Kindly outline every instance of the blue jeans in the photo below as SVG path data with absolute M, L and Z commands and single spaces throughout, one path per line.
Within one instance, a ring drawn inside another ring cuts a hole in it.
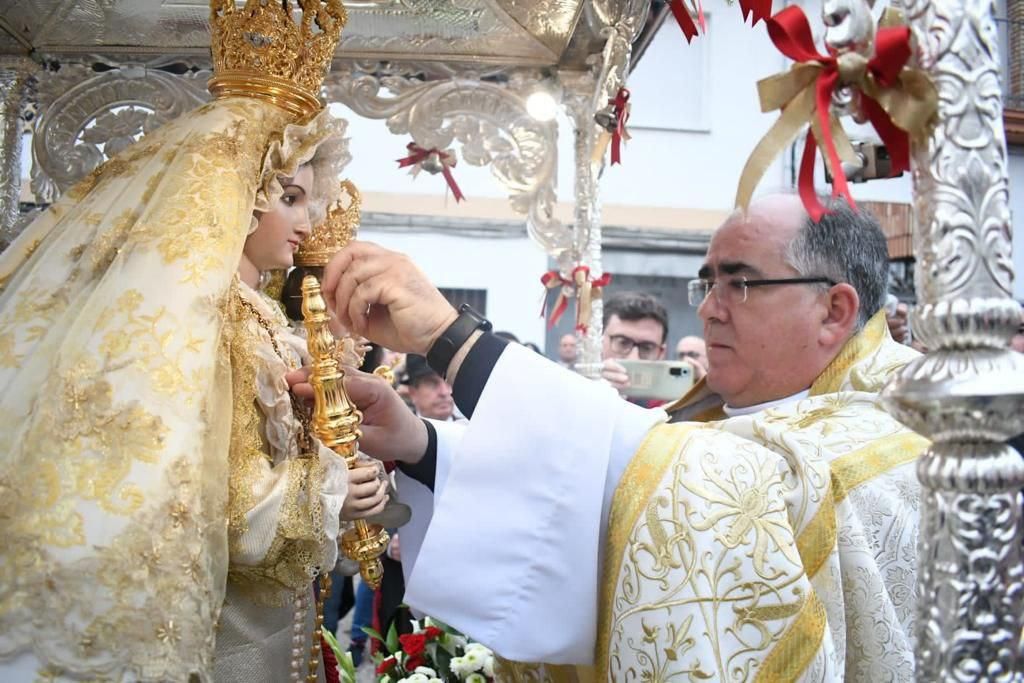
M 351 585 L 352 578 L 348 577 L 337 571 L 331 571 L 331 577 L 333 586 L 330 594 L 324 604 L 324 625 L 330 633 L 336 634 L 338 623 L 353 606 L 354 598 Z
M 368 627 L 372 626 L 373 613 L 374 591 L 369 585 L 364 582 L 360 581 L 356 589 L 355 604 L 353 615 L 351 634 L 351 641 L 365 642 L 367 638 L 366 633 L 362 631 L 362 627 Z

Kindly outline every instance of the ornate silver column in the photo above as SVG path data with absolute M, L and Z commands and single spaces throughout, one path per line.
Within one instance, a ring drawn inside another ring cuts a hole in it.
M 599 0 L 588 7 L 593 20 L 605 26 L 601 33 L 607 41 L 600 56 L 598 73 L 578 72 L 560 74 L 565 103 L 574 128 L 575 194 L 573 237 L 574 266 L 579 265 L 589 268 L 591 278 L 600 278 L 603 273 L 601 254 L 602 238 L 598 182 L 604 167 L 604 159 L 594 159 L 594 151 L 601 128 L 597 125 L 598 111 L 604 120 L 611 121 L 612 109 L 609 104 L 626 82 L 632 55 L 632 45 L 648 16 L 651 0 Z M 596 295 L 591 302 L 590 321 L 586 333 L 577 332 L 577 355 L 576 370 L 588 378 L 600 379 L 602 363 L 603 300 Z M 561 263 L 564 278 L 572 276 Z
M 1024 485 L 1024 461 L 1004 440 L 1024 431 L 1024 358 L 1005 348 L 1020 320 L 1019 306 L 1012 300 L 1011 234 L 997 41 L 992 2 L 970 3 L 963 0 L 904 0 L 904 9 L 919 45 L 919 64 L 929 72 L 939 91 L 939 122 L 927 144 L 914 150 L 914 201 L 917 220 L 915 281 L 920 300 L 912 319 L 915 334 L 932 352 L 910 365 L 885 391 L 886 402 L 902 421 L 934 442 L 917 463 L 923 489 L 919 549 L 919 608 L 917 626 L 917 680 L 922 681 L 1020 681 L 1024 675 L 1021 653 L 1022 616 L 1021 490 Z
M 14 230 L 19 214 L 19 202 L 21 183 L 22 118 L 27 101 L 29 82 L 37 68 L 35 63 L 24 57 L 0 56 L 0 251 L 16 237 Z
M 559 263 L 564 278 L 571 278 L 571 270 L 577 265 L 588 266 L 593 279 L 603 275 L 601 256 L 601 243 L 602 237 L 598 186 L 599 166 L 592 161 L 598 130 L 594 120 L 594 98 L 596 79 L 591 72 L 560 73 L 560 81 L 563 91 L 563 101 L 573 125 L 574 147 L 574 220 L 572 230 L 572 259 L 568 264 Z M 577 360 L 575 366 L 577 372 L 591 379 L 600 378 L 602 356 L 603 304 L 599 296 L 592 299 L 590 323 L 585 334 L 577 331 Z

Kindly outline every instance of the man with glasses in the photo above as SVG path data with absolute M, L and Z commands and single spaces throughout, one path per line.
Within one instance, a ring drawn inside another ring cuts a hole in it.
M 616 360 L 660 360 L 664 357 L 668 330 L 668 317 L 665 307 L 654 297 L 645 293 L 631 292 L 620 292 L 608 297 L 604 302 L 603 318 L 602 357 L 603 362 L 602 375 L 620 394 L 628 395 L 630 383 L 626 369 Z
M 767 196 L 729 218 L 715 233 L 691 295 L 704 325 L 710 372 L 672 411 L 673 425 L 662 410 L 645 410 L 621 400 L 610 388 L 586 380 L 488 333 L 489 324 L 469 310 L 456 313 L 407 257 L 357 242 L 337 255 L 324 276 L 331 304 L 344 326 L 388 347 L 422 353 L 453 384 L 455 400 L 472 419 L 467 428 L 412 419 L 386 386 L 369 377 L 351 376 L 347 387 L 364 416 L 361 447 L 375 457 L 402 461 L 403 475 L 423 498 L 411 503 L 425 535 L 403 534 L 409 604 L 468 633 L 511 660 L 552 664 L 513 666 L 530 680 L 732 680 L 909 681 L 914 678 L 912 645 L 919 493 L 913 461 L 928 444 L 881 409 L 877 391 L 917 352 L 890 340 L 883 310 L 888 272 L 886 240 L 874 218 L 835 201 L 820 222 L 812 222 L 795 195 Z M 595 666 L 596 671 L 576 672 L 566 665 Z

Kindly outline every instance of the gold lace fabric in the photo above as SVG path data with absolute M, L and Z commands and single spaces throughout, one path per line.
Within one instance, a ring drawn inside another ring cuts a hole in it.
M 0 538 L 0 679 L 4 679 L 4 661 L 33 656 L 45 675 L 140 680 L 208 680 L 228 564 L 229 453 L 234 385 L 229 348 L 222 338 L 226 298 L 255 209 L 273 200 L 277 174 L 292 172 L 340 129 L 319 119 L 304 127 L 290 125 L 281 109 L 259 101 L 226 99 L 210 103 L 152 133 L 86 177 L 28 227 L 0 259 Z M 304 510 L 288 508 L 285 539 L 302 552 L 322 520 Z M 317 506 L 317 462 L 294 468 L 293 500 Z M 267 555 L 277 577 L 298 583 L 281 559 L 292 554 L 288 547 Z
M 227 339 L 231 361 L 233 401 L 232 435 L 229 456 L 230 469 L 228 514 L 230 546 L 237 552 L 248 530 L 247 516 L 260 501 L 268 476 L 283 476 L 285 491 L 272 541 L 264 558 L 256 565 L 231 563 L 228 577 L 246 596 L 260 604 L 281 606 L 298 590 L 306 588 L 329 560 L 324 553 L 325 536 L 320 498 L 325 472 L 318 454 L 319 443 L 308 436 L 308 426 L 296 413 L 288 423 L 285 438 L 291 441 L 286 452 L 274 452 L 267 436 L 269 418 L 258 397 L 257 381 L 261 373 L 279 373 L 283 368 L 296 369 L 302 358 L 280 338 L 288 334 L 287 322 L 273 303 L 236 281 L 232 289 Z M 268 363 L 268 358 L 278 358 L 283 365 Z M 295 410 L 289 393 L 283 399 Z

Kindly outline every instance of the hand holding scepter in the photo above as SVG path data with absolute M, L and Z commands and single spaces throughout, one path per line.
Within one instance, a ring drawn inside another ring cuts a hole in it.
M 344 388 L 344 373 L 335 356 L 337 342 L 329 328 L 327 310 L 317 278 L 308 274 L 302 281 L 302 311 L 308 339 L 308 348 L 311 358 L 310 382 L 314 392 L 314 406 L 312 425 L 314 433 L 323 444 L 345 459 L 349 469 L 355 468 L 362 415 L 353 405 Z M 361 577 L 373 588 L 378 588 L 384 573 L 379 557 L 386 549 L 389 539 L 387 532 L 379 525 L 356 520 L 353 528 L 342 535 L 341 548 L 346 556 L 359 562 Z

